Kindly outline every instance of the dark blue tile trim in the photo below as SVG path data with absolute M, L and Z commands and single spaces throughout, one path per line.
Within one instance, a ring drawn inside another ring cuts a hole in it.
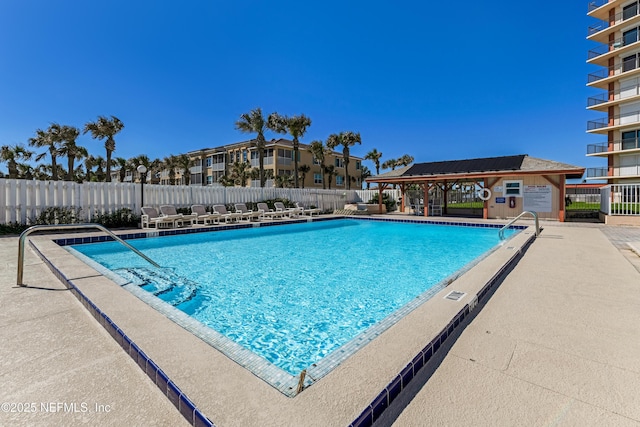
M 372 426 L 384 411 L 407 386 L 422 368 L 426 365 L 441 346 L 454 331 L 464 325 L 464 320 L 475 307 L 475 302 L 472 308 L 468 303 L 456 314 L 449 324 L 438 333 L 435 338 L 420 351 L 385 388 L 363 411 L 350 425 L 350 427 Z M 519 260 L 536 237 L 532 234 L 523 246 L 521 250 L 517 251 L 508 261 L 483 287 L 476 296 L 478 303 L 490 293 L 491 288 L 497 287 Z M 386 405 L 382 403 L 382 395 L 387 397 Z M 372 220 L 365 217 L 364 220 Z
M 214 427 L 214 425 L 192 402 L 142 350 L 103 312 L 85 295 L 51 263 L 33 243 L 29 242 L 31 247 L 60 281 L 74 294 L 91 314 L 107 331 L 114 339 L 121 346 L 156 385 L 169 399 L 192 426 Z M 78 239 L 61 239 L 65 240 L 80 240 Z

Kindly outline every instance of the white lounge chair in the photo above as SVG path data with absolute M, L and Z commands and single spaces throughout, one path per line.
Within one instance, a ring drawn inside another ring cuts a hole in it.
M 269 208 L 267 204 L 263 202 L 259 203 L 257 203 L 258 212 L 261 214 L 262 218 L 267 218 L 272 219 L 279 218 L 283 218 L 284 214 L 283 212 L 274 211 L 274 210 Z
M 191 208 L 192 214 L 196 215 L 195 223 L 201 223 L 205 225 L 219 224 L 219 220 L 221 216 L 218 212 L 211 213 L 207 212 L 203 205 L 192 205 Z
M 241 213 L 242 215 L 242 219 L 247 221 L 251 221 L 254 220 L 259 221 L 260 219 L 261 213 L 258 211 L 249 210 L 246 205 L 245 203 L 237 203 L 234 205 L 236 213 Z
M 282 202 L 274 202 L 274 207 L 275 205 L 276 212 L 282 212 L 290 218 L 298 217 L 302 212 L 302 210 L 296 207 L 297 208 L 286 208 Z
M 161 216 L 155 208 L 149 207 L 141 207 L 142 213 L 141 218 L 142 228 L 150 228 L 155 227 L 156 229 L 165 228 L 172 228 L 176 226 L 176 221 L 182 219 L 179 217 L 175 217 Z
M 242 218 L 242 214 L 237 212 L 228 212 L 225 205 L 214 205 L 213 207 L 214 211 L 220 214 L 221 218 L 225 220 L 225 223 L 232 222 L 236 222 L 240 219 Z
M 313 216 L 313 214 L 319 215 L 322 211 L 322 209 L 318 208 L 306 208 L 298 202 L 296 202 L 296 207 L 300 209 L 301 209 L 301 213 L 302 215 L 306 215 Z
M 189 222 L 189 225 L 194 225 L 197 215 L 193 214 L 181 214 L 177 213 L 175 206 L 171 205 L 160 205 L 160 212 L 163 216 L 172 217 L 179 217 L 180 219 L 178 222 L 177 220 L 175 224 L 184 225 Z

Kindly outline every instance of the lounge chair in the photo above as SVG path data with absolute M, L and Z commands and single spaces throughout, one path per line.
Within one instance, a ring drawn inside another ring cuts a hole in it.
M 221 216 L 218 212 L 211 213 L 207 212 L 203 205 L 192 205 L 191 208 L 192 214 L 196 214 L 195 224 L 201 223 L 205 225 L 219 224 L 219 220 Z
M 275 202 L 274 205 L 277 213 L 278 212 L 282 212 L 290 218 L 297 217 L 302 213 L 302 211 L 299 207 L 293 208 L 286 208 L 282 202 Z
M 176 217 L 161 216 L 155 208 L 149 207 L 141 207 L 142 213 L 141 218 L 142 228 L 150 228 L 155 227 L 156 229 L 165 228 L 172 228 L 176 226 L 176 221 L 181 219 Z
M 237 212 L 228 212 L 225 206 L 226 205 L 214 205 L 213 208 L 215 212 L 219 213 L 221 218 L 225 220 L 225 223 L 232 222 L 236 222 L 240 219 L 242 218 L 242 214 Z
M 176 224 L 183 225 L 188 222 L 192 226 L 195 222 L 197 215 L 193 214 L 181 214 L 177 213 L 175 206 L 171 205 L 160 205 L 160 213 L 164 216 L 178 218 L 181 220 L 176 221 Z
M 279 218 L 283 218 L 284 214 L 283 212 L 275 211 L 269 208 L 267 204 L 263 202 L 259 203 L 257 203 L 258 212 L 260 213 L 262 218 L 267 218 L 272 219 Z
M 306 215 L 313 216 L 313 214 L 319 215 L 322 211 L 322 209 L 318 208 L 306 208 L 298 202 L 296 202 L 296 207 L 300 209 L 301 209 L 301 213 L 302 215 Z
M 259 221 L 262 214 L 258 211 L 249 210 L 246 205 L 245 203 L 237 203 L 233 206 L 235 206 L 235 211 L 242 214 L 242 219 L 247 221 L 251 221 L 254 220 Z

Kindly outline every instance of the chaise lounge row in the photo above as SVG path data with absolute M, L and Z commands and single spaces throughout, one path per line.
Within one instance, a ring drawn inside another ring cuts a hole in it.
M 161 205 L 159 213 L 154 207 L 143 207 L 141 216 L 142 228 L 171 228 L 189 226 L 198 224 L 207 225 L 219 224 L 222 219 L 225 223 L 243 221 L 259 221 L 265 219 L 281 219 L 285 217 L 294 218 L 303 215 L 313 216 L 313 214 L 319 215 L 322 210 L 314 208 L 305 208 L 297 202 L 295 208 L 286 208 L 282 202 L 274 202 L 275 209 L 270 209 L 265 202 L 257 203 L 257 211 L 249 210 L 245 203 L 235 203 L 235 212 L 229 212 L 224 205 L 213 205 L 213 212 L 207 212 L 203 205 L 191 205 L 191 214 L 179 214 L 174 205 Z

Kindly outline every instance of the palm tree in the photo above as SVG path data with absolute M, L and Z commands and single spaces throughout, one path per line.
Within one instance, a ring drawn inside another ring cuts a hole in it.
M 328 189 L 331 189 L 331 185 L 333 178 L 333 176 L 337 175 L 337 172 L 335 172 L 335 166 L 333 165 L 329 165 L 324 167 L 324 172 L 326 177 L 327 176 L 328 177 L 327 182 L 328 180 Z M 323 183 L 324 185 L 324 181 L 323 179 Z
M 49 180 L 52 175 L 50 172 L 52 169 L 51 165 L 48 165 L 40 164 L 35 168 L 34 173 L 34 178 L 37 180 Z
M 387 169 L 390 168 L 394 171 L 396 167 L 399 166 L 398 159 L 390 159 L 381 164 L 383 169 Z
M 113 116 L 109 119 L 103 116 L 99 116 L 97 121 L 85 124 L 83 133 L 91 132 L 92 138 L 97 139 L 105 139 L 106 159 L 106 182 L 111 182 L 111 178 L 110 174 L 111 170 L 111 157 L 116 148 L 115 141 L 113 137 L 124 128 L 124 125 L 117 117 Z
M 113 161 L 115 165 L 119 168 L 118 170 L 119 182 L 123 182 L 126 178 L 127 171 L 130 164 L 128 160 L 124 158 L 120 157 L 116 157 Z
M 364 183 L 366 179 L 367 178 L 372 176 L 372 174 L 368 167 L 364 166 L 361 169 L 361 183 Z M 370 184 L 371 183 L 367 182 L 367 190 L 371 189 L 370 188 Z
M 35 170 L 34 169 L 30 164 L 26 163 L 18 163 L 17 165 L 19 177 L 22 179 L 31 180 L 35 177 L 34 176 Z
M 403 165 L 401 166 L 407 166 L 412 163 L 413 163 L 414 159 L 414 157 L 407 154 L 406 154 L 401 157 L 397 159 L 397 166 Z
M 291 187 L 292 183 L 292 177 L 293 176 L 284 174 L 282 175 L 277 175 L 275 178 L 275 186 L 279 188 L 287 188 Z
M 46 131 L 39 129 L 36 130 L 36 136 L 29 139 L 29 146 L 44 147 L 48 148 L 48 151 L 51 158 L 51 171 L 57 171 L 57 157 L 59 154 L 59 143 L 61 142 L 60 133 L 60 125 L 56 123 L 52 123 Z M 46 152 L 37 156 L 35 160 L 39 162 L 41 160 L 46 156 Z M 56 173 L 52 173 L 51 179 L 57 182 L 58 178 Z
M 376 175 L 379 175 L 380 167 L 380 158 L 382 157 L 382 153 L 377 151 L 378 150 L 374 148 L 365 155 L 364 159 L 371 160 L 375 165 L 376 171 Z
M 345 132 L 342 132 L 338 134 L 333 134 L 328 137 L 327 142 L 327 147 L 334 149 L 339 145 L 343 145 L 343 154 L 345 173 L 346 189 L 349 190 L 351 184 L 348 169 L 350 158 L 350 147 L 361 143 L 361 138 L 360 134 L 349 131 Z
M 294 154 L 294 171 L 298 171 L 299 143 L 299 138 L 303 137 L 307 129 L 311 124 L 311 119 L 302 114 L 298 116 L 281 116 L 277 113 L 272 113 L 268 119 L 268 127 L 275 132 L 284 134 L 289 133 L 293 139 L 292 143 Z M 299 188 L 298 174 L 294 174 L 294 184 L 295 188 Z
M 325 167 L 324 163 L 325 159 L 325 155 L 327 150 L 322 141 L 316 140 L 311 142 L 309 148 L 313 156 L 318 162 L 320 167 L 320 171 L 323 177 L 322 181 L 323 189 L 326 189 L 325 178 L 324 180 L 325 171 Z
M 184 185 L 190 185 L 191 172 L 190 169 L 193 165 L 193 162 L 189 156 L 185 154 L 182 154 L 176 157 L 176 165 L 181 171 L 182 176 Z
M 11 179 L 17 179 L 19 175 L 18 172 L 18 161 L 22 160 L 26 161 L 30 160 L 34 153 L 28 150 L 22 144 L 18 144 L 14 146 L 5 145 L 0 148 L 0 162 L 7 162 L 8 176 Z
M 74 168 L 75 160 L 80 160 L 88 155 L 86 148 L 77 145 L 76 140 L 80 134 L 80 130 L 75 127 L 66 125 L 61 127 L 60 128 L 61 145 L 59 149 L 59 154 L 63 156 L 67 157 L 68 166 L 66 180 L 69 181 L 74 181 Z
M 304 188 L 304 184 L 307 173 L 309 173 L 311 169 L 309 165 L 303 164 L 302 164 L 297 169 L 301 176 L 302 185 L 301 188 Z
M 176 181 L 175 179 L 177 163 L 177 158 L 174 154 L 164 158 L 163 161 L 163 165 L 165 169 L 168 169 L 169 179 L 169 184 L 171 185 L 175 185 Z
M 259 161 L 260 187 L 264 187 L 265 183 L 264 166 L 264 153 L 266 141 L 265 140 L 264 133 L 267 128 L 267 123 L 263 115 L 260 107 L 255 109 L 241 115 L 239 120 L 235 124 L 235 128 L 244 133 L 257 133 L 254 145 L 257 148 Z
M 230 179 L 234 182 L 235 185 L 239 185 L 245 188 L 247 180 L 251 177 L 251 167 L 249 162 L 241 162 L 235 161 L 232 166 Z
M 107 182 L 105 172 L 103 168 L 104 168 L 106 163 L 104 158 L 100 156 L 96 156 L 95 158 L 94 156 L 94 165 L 97 168 L 95 173 L 96 181 L 99 182 Z

